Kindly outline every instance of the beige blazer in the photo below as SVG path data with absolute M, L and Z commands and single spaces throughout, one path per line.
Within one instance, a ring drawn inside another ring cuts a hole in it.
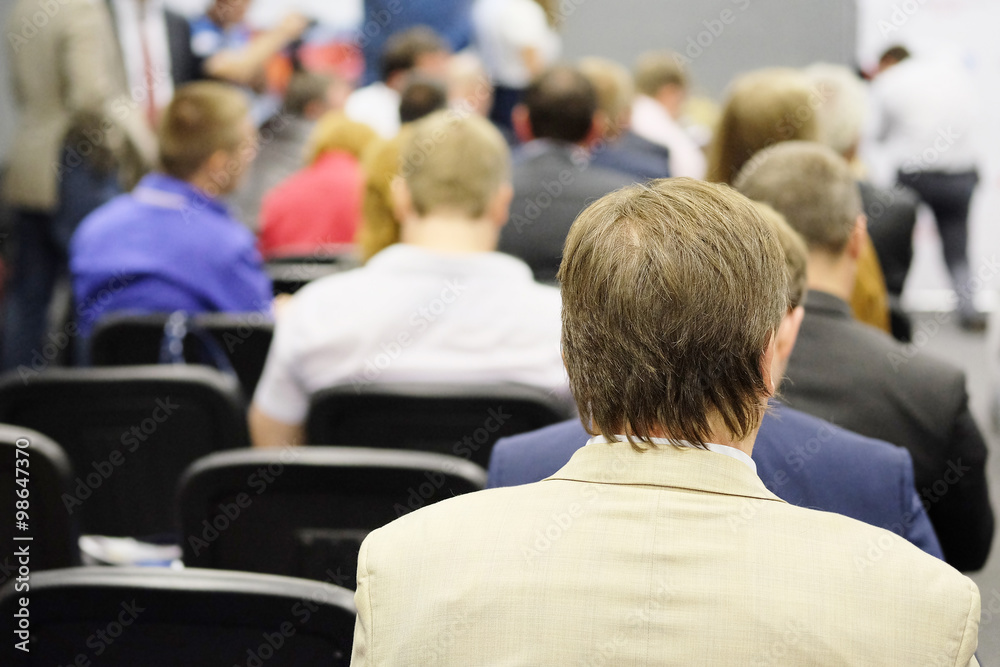
M 103 116 L 107 122 L 93 129 L 85 143 L 98 143 L 110 149 L 123 160 L 127 179 L 134 180 L 134 173 L 152 165 L 156 151 L 154 138 L 145 121 L 142 101 L 145 91 L 128 92 L 107 5 L 99 0 L 63 0 L 42 4 L 34 0 L 18 0 L 9 16 L 5 41 L 10 61 L 11 81 L 19 118 L 2 195 L 13 206 L 50 212 L 57 205 L 60 160 L 64 136 L 78 113 L 85 112 Z M 88 145 L 74 146 L 81 154 L 89 150 Z
M 557 474 L 539 483 L 484 491 L 444 501 L 406 516 L 370 534 L 359 552 L 357 614 L 352 666 L 547 665 L 825 665 L 864 666 L 974 665 L 981 605 L 978 589 L 971 580 L 891 533 L 839 515 L 795 507 L 773 496 L 745 463 L 711 451 L 665 447 L 637 454 L 627 443 L 585 445 Z

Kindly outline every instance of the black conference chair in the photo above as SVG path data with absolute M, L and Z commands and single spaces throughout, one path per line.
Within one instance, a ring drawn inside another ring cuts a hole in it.
M 187 470 L 179 486 L 178 499 L 185 564 L 192 567 L 255 571 L 311 578 L 354 588 L 358 549 L 366 534 L 415 509 L 453 496 L 483 489 L 487 476 L 478 466 L 457 458 L 432 453 L 340 447 L 302 447 L 277 450 L 256 450 L 218 453 L 198 461 Z
M 261 312 L 231 314 L 227 313 L 200 314 L 192 317 L 192 324 L 211 335 L 220 350 L 225 353 L 237 376 L 246 396 L 251 397 L 261 376 L 273 336 L 273 322 Z M 96 367 L 157 364 L 160 360 L 160 351 L 168 314 L 133 315 L 113 314 L 100 320 L 95 327 L 90 339 L 90 363 Z M 202 344 L 196 336 L 188 335 L 184 342 L 184 358 L 189 363 L 206 363 L 206 358 Z
M 387 384 L 374 383 L 367 385 L 341 385 L 320 391 L 313 396 L 307 421 L 307 441 L 313 444 L 328 445 L 352 445 L 424 450 L 464 457 L 486 468 L 493 445 L 499 438 L 533 430 L 571 418 L 574 414 L 568 404 L 537 388 L 519 385 Z
M 0 646 L 0 665 L 15 667 L 93 664 L 114 667 L 150 667 L 264 665 L 268 667 L 337 666 L 349 664 L 356 613 L 351 592 L 339 587 L 306 580 L 238 572 L 149 568 L 86 568 L 47 571 L 32 576 L 28 610 L 28 629 L 19 634 L 20 593 L 9 584 L 0 591 L 0 611 L 8 628 L 13 627 Z M 16 644 L 26 640 L 30 653 L 19 650 Z
M 27 547 L 30 572 L 76 566 L 80 564 L 77 523 L 74 516 L 68 512 L 63 502 L 64 494 L 71 494 L 73 474 L 70 463 L 61 447 L 44 435 L 28 428 L 0 424 L 0 497 L 4 502 L 0 533 L 0 585 L 18 576 L 20 555 Z M 21 507 L 27 516 L 23 521 L 24 528 L 19 528 L 16 503 L 27 501 Z
M 289 254 L 267 257 L 266 268 L 273 284 L 274 294 L 293 294 L 313 280 L 354 268 L 360 265 L 354 245 L 334 245 L 320 248 L 311 254 Z
M 82 531 L 89 534 L 146 537 L 173 531 L 172 504 L 176 482 L 190 462 L 215 451 L 248 446 L 244 406 L 236 379 L 206 367 L 161 365 L 114 368 L 52 369 L 23 381 L 16 371 L 0 377 L 0 422 L 33 428 L 61 443 L 74 468 L 73 492 L 63 503 L 79 517 Z

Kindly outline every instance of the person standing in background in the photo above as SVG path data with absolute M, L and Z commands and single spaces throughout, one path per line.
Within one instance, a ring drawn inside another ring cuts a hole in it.
M 531 81 L 556 62 L 561 52 L 561 39 L 556 31 L 558 16 L 554 2 L 550 0 L 477 0 L 472 13 L 477 48 L 495 85 L 494 102 L 490 118 L 498 126 L 509 131 L 513 128 L 512 113 Z
M 971 200 L 979 179 L 974 127 L 979 111 L 979 102 L 970 78 L 960 65 L 927 57 L 912 57 L 904 47 L 898 46 L 887 50 L 880 59 L 879 69 L 872 85 L 877 111 L 875 135 L 896 173 L 897 183 L 915 191 L 932 210 L 942 242 L 944 257 L 956 294 L 960 326 L 968 330 L 983 331 L 986 325 L 986 315 L 976 310 L 967 253 L 969 212 Z
M 129 96 L 124 78 L 115 75 L 122 70 L 115 48 L 116 42 L 107 4 L 88 0 L 62 0 L 41 29 L 33 23 L 40 7 L 34 0 L 19 0 L 9 16 L 8 30 L 10 73 L 19 120 L 2 194 L 16 218 L 12 271 L 5 308 L 2 365 L 4 370 L 30 364 L 43 345 L 49 306 L 57 280 L 66 273 L 69 240 L 78 224 L 88 213 L 113 197 L 121 185 L 132 185 L 155 158 L 155 141 L 144 116 L 144 88 Z

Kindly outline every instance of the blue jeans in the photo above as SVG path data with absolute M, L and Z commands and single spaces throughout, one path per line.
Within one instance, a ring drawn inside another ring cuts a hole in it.
M 30 367 L 41 358 L 43 363 L 51 360 L 44 349 L 49 306 L 56 283 L 68 274 L 68 250 L 71 237 L 84 217 L 120 192 L 115 174 L 102 174 L 85 163 L 64 170 L 59 188 L 59 205 L 54 213 L 21 209 L 14 209 L 14 245 L 11 259 L 12 269 L 4 306 L 5 312 L 0 364 L 3 370 L 15 369 L 21 365 Z

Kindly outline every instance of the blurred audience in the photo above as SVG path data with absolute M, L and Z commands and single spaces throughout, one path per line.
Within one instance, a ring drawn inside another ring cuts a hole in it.
M 919 197 L 907 187 L 882 188 L 867 180 L 858 159 L 858 150 L 863 134 L 868 108 L 867 90 L 858 76 L 846 66 L 827 64 L 816 64 L 804 70 L 816 92 L 814 107 L 819 121 L 819 139 L 846 159 L 858 177 L 863 209 L 867 222 L 867 229 L 883 273 L 889 298 L 891 321 L 891 331 L 895 337 L 906 342 L 910 339 L 910 325 L 908 316 L 902 311 L 901 296 L 912 258 L 912 236 L 916 221 Z
M 536 279 L 545 282 L 555 281 L 567 233 L 577 215 L 592 201 L 633 181 L 629 175 L 590 164 L 588 147 L 601 137 L 603 125 L 598 109 L 597 94 L 592 84 L 579 70 L 568 66 L 556 66 L 545 72 L 527 88 L 521 105 L 514 109 L 515 132 L 524 143 L 515 156 L 513 181 L 514 191 L 510 223 L 501 233 L 500 250 L 523 259 L 531 267 Z
M 495 86 L 493 106 L 489 117 L 499 128 L 513 129 L 512 113 L 530 82 L 555 63 L 561 51 L 561 40 L 556 29 L 560 17 L 555 0 L 476 0 L 472 11 L 476 47 Z
M 159 130 L 160 170 L 145 177 L 130 194 L 121 195 L 92 213 L 82 223 L 71 241 L 70 260 L 75 298 L 81 315 L 77 325 L 85 338 L 95 323 L 90 310 L 99 303 L 101 315 L 115 311 L 152 312 L 270 312 L 272 293 L 251 233 L 230 215 L 218 197 L 233 190 L 255 154 L 256 133 L 244 93 L 229 84 L 198 82 L 179 88 L 164 114 Z
M 535 283 L 523 262 L 494 251 L 500 229 L 507 220 L 511 197 L 509 151 L 501 135 L 483 118 L 439 112 L 417 123 L 402 150 L 401 177 L 393 181 L 392 192 L 398 219 L 402 221 L 402 242 L 383 250 L 362 268 L 315 281 L 294 296 L 282 314 L 250 414 L 251 435 L 255 447 L 302 443 L 310 395 L 330 385 L 349 383 L 362 386 L 375 382 L 518 382 L 566 392 L 566 379 L 559 350 L 559 292 Z
M 812 142 L 786 142 L 756 155 L 736 179 L 736 187 L 750 198 L 770 204 L 804 237 L 809 249 L 806 312 L 798 340 L 788 366 L 784 397 L 789 405 L 862 434 L 908 448 L 914 460 L 916 486 L 940 540 L 947 562 L 962 571 L 981 569 L 989 553 L 995 525 L 985 474 L 987 447 L 969 410 L 964 372 L 852 319 L 847 301 L 851 293 L 864 240 L 865 220 L 855 179 L 846 162 L 831 149 Z
M 401 123 L 399 112 L 402 92 L 408 83 L 411 74 L 419 74 L 445 82 L 447 77 L 447 67 L 450 52 L 447 43 L 434 31 L 424 26 L 418 26 L 395 34 L 387 40 L 380 58 L 381 79 L 355 91 L 348 99 L 345 109 L 351 119 L 370 125 L 382 138 L 390 139 L 398 133 Z
M 244 20 L 252 0 L 214 0 L 204 15 L 194 20 L 191 25 L 192 51 L 203 61 L 202 70 L 206 77 L 235 84 L 246 89 L 252 98 L 251 116 L 259 127 L 280 109 L 280 100 L 267 90 L 266 67 L 271 58 L 302 37 L 310 24 L 307 18 L 297 13 L 290 13 L 273 29 L 254 34 Z
M 912 56 L 904 47 L 892 47 L 883 55 L 872 88 L 877 113 L 874 132 L 899 184 L 913 189 L 932 210 L 941 239 L 944 257 L 957 298 L 956 308 L 961 326 L 972 331 L 984 331 L 986 316 L 978 311 L 974 302 L 975 292 L 967 254 L 970 203 L 979 180 L 978 163 L 980 159 L 975 128 L 982 104 L 966 69 L 959 63 L 927 56 Z
M 706 159 L 700 147 L 681 125 L 680 120 L 689 89 L 688 75 L 679 55 L 669 51 L 656 51 L 643 54 L 636 62 L 634 69 L 634 79 L 638 94 L 634 102 L 631 123 L 634 132 L 644 138 L 668 148 L 671 157 L 670 166 L 671 175 L 700 179 L 706 176 Z
M 894 532 L 935 557 L 943 558 L 940 545 L 914 486 L 913 460 L 906 449 L 858 435 L 772 400 L 761 422 L 752 453 L 759 477 L 776 496 L 794 505 L 842 514 Z M 512 486 L 540 481 L 557 473 L 590 438 L 579 418 L 535 431 L 499 440 L 491 452 L 488 487 Z M 784 250 L 789 305 L 776 333 L 772 375 L 781 382 L 801 324 L 807 281 L 807 249 L 801 237 L 769 206 L 757 204 L 762 216 L 775 232 Z M 825 446 L 806 451 L 802 444 L 821 435 Z
M 459 112 L 476 114 L 487 118 L 493 106 L 494 92 L 493 85 L 480 58 L 472 52 L 467 51 L 453 55 L 449 63 L 447 75 L 449 106 Z M 513 136 L 507 127 L 508 132 L 505 136 Z M 503 132 L 505 128 L 498 128 Z
M 603 134 L 592 150 L 592 164 L 628 174 L 638 181 L 669 177 L 669 150 L 663 146 L 640 137 L 630 129 L 634 88 L 631 75 L 625 66 L 604 58 L 590 57 L 580 60 L 579 69 L 590 81 L 597 93 L 598 107 L 602 116 Z
M 445 83 L 432 79 L 414 76 L 407 83 L 401 94 L 399 112 L 401 124 L 409 123 L 429 115 L 436 111 L 444 109 L 448 106 L 448 93 Z
M 347 83 L 328 74 L 301 72 L 293 76 L 285 93 L 282 113 L 269 120 L 260 130 L 260 144 L 258 154 L 245 178 L 231 198 L 237 217 L 255 232 L 260 226 L 260 208 L 263 197 L 280 183 L 307 164 L 305 157 L 309 138 L 315 129 L 318 120 L 329 111 L 342 110 L 350 89 Z
M 362 79 L 364 86 L 373 83 L 380 78 L 379 62 L 388 41 L 397 34 L 416 26 L 426 26 L 442 37 L 451 52 L 458 52 L 469 46 L 472 35 L 470 11 L 473 0 L 422 0 L 418 2 L 408 2 L 400 0 L 364 0 L 364 16 L 358 40 L 363 52 L 366 67 Z
M 76 226 L 88 213 L 112 198 L 123 187 L 130 187 L 153 162 L 156 146 L 146 121 L 145 108 L 138 96 L 129 97 L 128 86 L 107 4 L 85 0 L 65 0 L 35 35 L 28 40 L 19 34 L 24 24 L 31 25 L 40 8 L 34 0 L 19 0 L 9 14 L 10 76 L 18 118 L 2 193 L 14 216 L 10 275 L 5 302 L 2 366 L 4 370 L 34 363 L 45 341 L 49 308 L 56 282 L 67 275 L 68 245 Z
M 708 179 L 731 184 L 736 175 L 761 150 L 780 142 L 793 140 L 818 141 L 821 135 L 820 120 L 815 110 L 823 94 L 812 86 L 803 72 L 787 68 L 768 68 L 747 73 L 737 78 L 730 87 L 719 126 L 710 149 Z M 850 300 L 854 316 L 859 320 L 888 332 L 890 328 L 888 295 L 875 249 L 865 232 L 856 285 Z
M 343 113 L 335 112 L 324 117 L 317 126 L 309 143 L 307 167 L 289 177 L 265 195 L 262 206 L 259 247 L 265 258 L 284 255 L 306 256 L 322 250 L 323 246 L 352 243 L 360 221 L 365 179 L 360 162 L 361 155 L 378 138 L 374 131 L 366 125 L 350 120 Z

